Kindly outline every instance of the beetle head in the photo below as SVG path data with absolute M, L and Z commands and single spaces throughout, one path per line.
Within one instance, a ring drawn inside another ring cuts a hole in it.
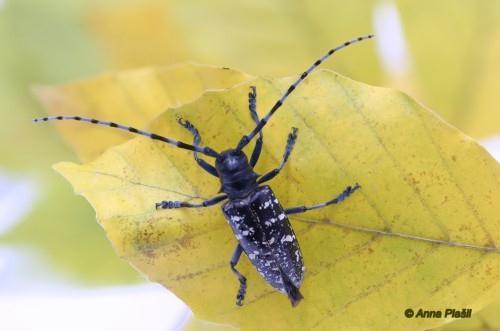
M 241 151 L 234 149 L 230 149 L 222 152 L 216 159 L 215 166 L 220 176 L 223 173 L 236 173 L 245 170 L 249 168 L 249 164 L 247 156 Z

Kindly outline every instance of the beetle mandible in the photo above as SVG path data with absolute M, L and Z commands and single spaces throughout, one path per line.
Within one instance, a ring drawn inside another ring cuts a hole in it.
M 303 297 L 299 290 L 304 276 L 305 269 L 298 241 L 287 216 L 308 211 L 341 202 L 359 188 L 359 184 L 349 186 L 340 194 L 331 200 L 311 206 L 301 206 L 289 208 L 283 208 L 269 186 L 261 185 L 278 175 L 288 160 L 297 138 L 297 129 L 293 128 L 289 135 L 283 156 L 279 166 L 262 175 L 258 175 L 254 170 L 262 149 L 263 141 L 262 130 L 271 117 L 282 105 L 289 96 L 308 75 L 335 52 L 354 43 L 373 38 L 372 34 L 350 40 L 330 50 L 307 69 L 299 77 L 280 98 L 263 118 L 259 119 L 256 109 L 256 88 L 251 86 L 249 96 L 249 112 L 256 126 L 249 134 L 243 136 L 236 147 L 219 153 L 207 146 L 201 147 L 201 137 L 195 126 L 188 121 L 178 117 L 178 122 L 193 135 L 193 144 L 187 143 L 131 127 L 115 123 L 77 116 L 53 116 L 34 119 L 35 122 L 54 120 L 75 120 L 119 129 L 138 134 L 173 145 L 179 148 L 193 151 L 194 157 L 199 166 L 220 180 L 222 194 L 197 204 L 181 201 L 163 201 L 156 204 L 156 209 L 191 208 L 208 207 L 228 199 L 222 206 L 222 210 L 238 241 L 230 262 L 230 268 L 241 283 L 236 298 L 236 305 L 242 305 L 247 289 L 246 278 L 235 268 L 243 251 L 258 271 L 271 286 L 287 295 L 292 305 L 296 306 Z M 258 137 L 249 160 L 242 150 L 257 134 Z M 199 157 L 198 152 L 215 159 L 215 167 Z

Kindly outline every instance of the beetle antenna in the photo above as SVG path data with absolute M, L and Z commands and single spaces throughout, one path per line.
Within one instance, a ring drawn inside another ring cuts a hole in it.
M 256 126 L 248 135 L 244 135 L 241 139 L 236 149 L 241 150 L 260 132 L 271 117 L 282 105 L 287 98 L 306 77 L 312 72 L 322 63 L 326 60 L 332 55 L 336 52 L 342 49 L 347 47 L 352 44 L 360 42 L 364 40 L 370 39 L 374 37 L 374 35 L 366 35 L 347 41 L 340 45 L 336 47 L 331 49 L 322 57 L 316 61 L 305 71 L 299 77 L 288 89 L 280 98 L 274 105 L 268 113 L 260 120 Z
M 173 145 L 179 148 L 198 152 L 208 156 L 216 158 L 220 155 L 214 150 L 209 147 L 196 146 L 189 144 L 153 133 L 146 131 L 123 125 L 112 122 L 103 121 L 95 119 L 82 117 L 78 116 L 48 116 L 50 117 L 36 118 L 32 121 L 37 122 L 43 122 L 55 120 L 72 120 L 110 127 L 130 132 L 136 134 L 145 136 L 154 140 L 159 140 L 166 143 Z

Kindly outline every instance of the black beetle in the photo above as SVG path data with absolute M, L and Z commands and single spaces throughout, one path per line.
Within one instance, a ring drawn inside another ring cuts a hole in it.
M 242 137 L 236 148 L 219 153 L 209 147 L 200 147 L 201 138 L 197 129 L 188 121 L 178 118 L 178 123 L 191 132 L 194 138 L 193 145 L 131 127 L 115 123 L 77 116 L 54 116 L 34 119 L 35 122 L 54 120 L 76 120 L 115 128 L 142 135 L 171 144 L 183 149 L 192 150 L 196 161 L 204 170 L 220 179 L 222 194 L 198 204 L 180 201 L 163 201 L 156 204 L 156 209 L 189 208 L 198 208 L 212 206 L 224 200 L 228 200 L 221 208 L 237 239 L 238 243 L 230 262 L 230 267 L 239 279 L 240 285 L 236 304 L 241 305 L 246 293 L 246 278 L 235 268 L 243 251 L 259 272 L 271 286 L 286 294 L 294 307 L 303 297 L 299 290 L 305 270 L 299 244 L 287 216 L 293 214 L 324 207 L 342 201 L 360 187 L 357 183 L 353 186 L 349 186 L 337 197 L 326 202 L 311 206 L 301 206 L 289 208 L 283 208 L 269 186 L 262 184 L 278 175 L 287 161 L 297 138 L 297 129 L 293 128 L 289 135 L 284 154 L 278 167 L 261 176 L 253 171 L 262 150 L 263 138 L 262 129 L 274 113 L 302 81 L 319 65 L 337 51 L 354 43 L 373 38 L 373 35 L 366 35 L 346 42 L 330 50 L 326 54 L 311 65 L 287 90 L 263 118 L 259 119 L 256 110 L 256 88 L 252 86 L 249 95 L 249 109 L 256 126 L 249 134 Z M 242 150 L 257 134 L 258 136 L 250 161 Z M 215 167 L 198 157 L 198 152 L 215 159 Z

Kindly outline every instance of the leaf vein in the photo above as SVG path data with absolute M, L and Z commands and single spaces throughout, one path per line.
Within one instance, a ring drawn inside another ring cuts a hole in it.
M 357 112 L 361 117 L 364 124 L 370 131 L 378 143 L 382 148 L 393 164 L 395 168 L 399 173 L 401 178 L 403 178 L 405 183 L 410 187 L 416 197 L 423 207 L 430 215 L 435 225 L 440 229 L 443 234 L 445 238 L 449 239 L 449 233 L 447 228 L 435 214 L 430 207 L 426 202 L 421 194 L 416 187 L 414 183 L 408 182 L 403 175 L 403 171 L 400 165 L 397 160 L 394 156 L 389 150 L 383 141 L 383 139 L 379 136 L 374 127 L 370 125 L 368 119 L 362 110 L 363 106 L 359 104 L 358 99 L 352 96 L 347 90 L 342 81 L 338 79 L 338 76 L 335 76 L 335 79 L 343 91 L 345 96 L 349 99 Z

